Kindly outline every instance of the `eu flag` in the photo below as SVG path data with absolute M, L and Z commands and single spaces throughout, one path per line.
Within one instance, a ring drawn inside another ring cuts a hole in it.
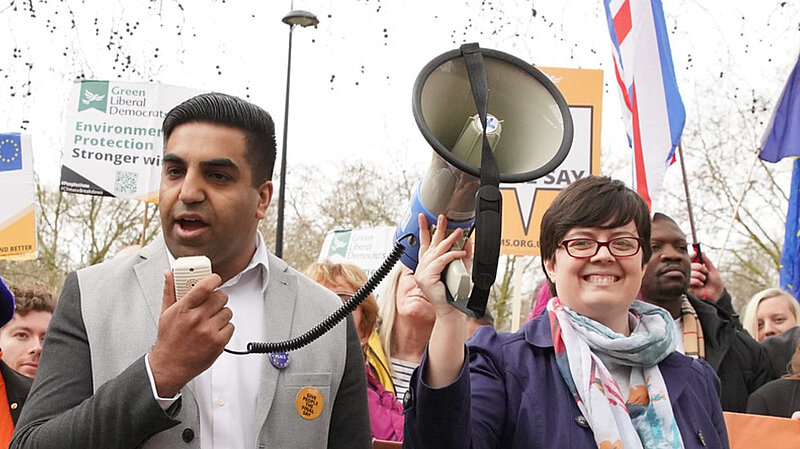
M 776 162 L 785 157 L 794 156 L 800 156 L 800 58 L 791 73 L 777 104 L 770 122 L 762 139 L 760 158 L 765 161 Z
M 770 162 L 777 162 L 785 157 L 800 156 L 800 56 L 788 79 L 776 106 L 769 124 L 762 139 L 760 158 Z M 800 248 L 800 239 L 798 235 L 800 231 L 800 159 L 796 158 L 794 162 L 791 185 L 791 190 L 787 212 L 784 245 L 781 257 L 780 280 L 780 286 L 793 294 L 796 298 L 800 298 L 800 263 L 798 259 Z
M 800 158 L 796 158 L 794 162 L 791 185 L 791 190 L 787 214 L 784 244 L 781 260 L 780 279 L 780 287 L 790 292 L 797 298 L 800 293 L 800 264 L 798 258 L 800 251 L 800 239 L 798 235 L 800 231 Z
M 0 134 L 0 172 L 3 171 L 22 170 L 22 149 L 20 135 L 19 133 L 11 133 L 9 134 Z

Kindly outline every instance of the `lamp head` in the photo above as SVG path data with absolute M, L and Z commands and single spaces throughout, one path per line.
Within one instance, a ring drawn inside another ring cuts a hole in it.
M 283 17 L 282 22 L 292 27 L 296 25 L 303 27 L 313 26 L 316 27 L 319 22 L 318 18 L 313 13 L 303 10 L 295 10 L 291 11 Z

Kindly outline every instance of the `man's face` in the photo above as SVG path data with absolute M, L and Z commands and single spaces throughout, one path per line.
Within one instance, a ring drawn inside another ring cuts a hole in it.
M 678 297 L 684 293 L 689 285 L 691 270 L 691 263 L 688 252 L 688 245 L 685 235 L 676 224 L 668 220 L 657 220 L 652 223 L 651 238 L 652 256 L 646 267 L 641 290 L 643 298 L 654 300 L 673 297 Z
M 246 159 L 246 134 L 239 129 L 215 124 L 194 122 L 180 125 L 175 128 L 165 146 L 159 197 L 160 216 L 166 245 L 174 257 L 205 255 L 212 261 L 212 270 L 226 280 L 246 267 L 255 251 L 257 223 L 264 217 L 272 195 L 272 181 L 265 181 L 257 187 L 253 187 L 251 166 Z
M 24 315 L 15 315 L 12 320 L 0 329 L 0 347 L 3 353 L 3 361 L 17 372 L 29 377 L 34 377 L 38 369 L 43 339 L 52 316 L 52 312 L 42 311 L 31 311 Z

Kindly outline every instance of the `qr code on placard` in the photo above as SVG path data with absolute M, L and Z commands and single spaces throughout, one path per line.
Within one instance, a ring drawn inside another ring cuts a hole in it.
M 116 172 L 115 187 L 115 192 L 120 193 L 127 194 L 136 193 L 137 190 L 138 172 L 118 171 Z

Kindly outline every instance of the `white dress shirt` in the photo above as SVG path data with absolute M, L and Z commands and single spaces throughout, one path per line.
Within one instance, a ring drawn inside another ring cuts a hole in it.
M 250 448 L 255 449 L 258 430 L 256 421 L 257 401 L 264 355 L 235 355 L 223 352 L 210 368 L 199 375 L 187 385 L 195 396 L 200 414 L 200 449 Z M 262 235 L 258 233 L 256 250 L 248 266 L 241 272 L 219 287 L 229 295 L 227 306 L 233 311 L 234 334 L 226 347 L 235 350 L 246 350 L 247 343 L 265 341 L 264 296 L 269 277 L 267 252 Z M 171 398 L 158 398 L 148 359 L 146 366 L 154 396 L 165 411 L 179 396 Z M 174 257 L 169 253 L 170 267 L 174 262 Z
M 685 355 L 685 348 L 683 332 L 683 326 L 682 324 L 683 320 L 681 316 L 674 320 L 675 324 L 675 330 L 674 339 L 676 344 L 675 351 Z

